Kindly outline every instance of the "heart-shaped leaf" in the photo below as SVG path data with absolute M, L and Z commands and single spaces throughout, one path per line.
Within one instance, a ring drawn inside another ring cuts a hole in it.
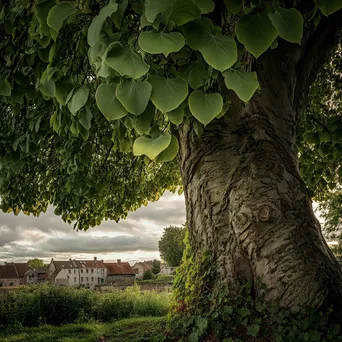
M 4 96 L 10 96 L 11 94 L 11 87 L 9 83 L 8 84 L 7 80 L 0 79 L 0 97 L 1 95 Z
M 168 147 L 157 156 L 155 160 L 159 163 L 163 162 L 167 162 L 171 161 L 176 157 L 178 153 L 179 147 L 178 139 L 176 137 L 172 136 L 171 137 L 171 141 Z
M 191 0 L 172 0 L 173 2 L 173 8 L 170 17 L 171 20 L 175 22 L 177 26 L 181 26 L 195 19 L 200 18 L 201 11 L 199 7 Z
M 73 115 L 85 105 L 88 99 L 89 93 L 89 88 L 85 85 L 83 85 L 74 93 L 69 103 L 68 102 L 68 107 L 70 111 Z
M 146 74 L 149 69 L 149 65 L 144 62 L 139 54 L 135 52 L 132 48 L 128 47 L 114 46 L 107 54 L 106 60 L 106 64 L 110 67 L 119 72 L 121 76 L 128 76 L 132 78 L 137 79 Z
M 172 52 L 176 52 L 180 50 L 185 44 L 185 40 L 181 33 L 175 32 L 166 33 L 162 32 L 152 31 L 147 32 L 142 32 L 139 37 L 139 45 L 142 50 L 151 54 L 158 54 L 163 53 L 166 57 Z
M 145 15 L 148 22 L 153 23 L 158 15 L 161 14 L 165 17 L 169 17 L 172 11 L 173 7 L 173 1 L 167 0 L 146 0 L 145 3 Z
M 202 14 L 206 14 L 211 12 L 213 11 L 215 7 L 215 3 L 211 0 L 193 0 L 200 9 Z
M 148 104 L 150 97 L 151 97 L 152 87 L 150 83 L 146 81 L 126 80 L 119 85 L 116 90 L 116 95 L 118 99 L 121 103 L 129 112 L 133 114 L 138 115 L 144 112 Z
M 112 83 L 108 84 L 103 83 L 98 86 L 95 96 L 96 102 L 98 107 L 102 113 L 108 121 L 116 120 L 126 116 L 127 115 L 127 111 L 116 97 L 116 84 Z
M 62 28 L 64 20 L 68 18 L 71 15 L 79 11 L 75 8 L 75 2 L 66 1 L 60 3 L 52 8 L 49 12 L 47 19 L 47 24 L 53 29 L 57 32 Z
M 286 9 L 278 7 L 274 13 L 270 12 L 268 15 L 273 25 L 277 30 L 280 37 L 290 42 L 300 44 L 302 39 L 303 31 L 303 18 L 301 14 L 298 10 L 293 8 L 289 9 Z
M 130 119 L 134 128 L 138 133 L 143 134 L 148 134 L 150 130 L 150 127 L 154 117 L 156 109 L 154 105 L 150 102 L 149 103 L 145 111 L 141 114 Z
M 267 14 L 267 13 L 251 13 L 241 17 L 237 23 L 236 28 L 236 34 L 239 41 L 244 45 L 246 49 L 250 52 L 257 58 L 270 47 L 273 42 L 278 34 Z
M 169 112 L 176 108 L 184 101 L 188 94 L 188 85 L 186 81 L 180 77 L 176 78 L 166 78 L 158 76 L 153 76 L 148 80 L 152 87 L 152 92 L 151 99 L 153 103 L 162 113 Z
M 217 93 L 205 94 L 201 91 L 194 91 L 189 97 L 189 107 L 192 114 L 195 118 L 203 124 L 206 125 L 210 122 L 221 112 L 223 105 L 223 100 L 221 95 Z
M 100 40 L 102 27 L 108 16 L 109 17 L 110 16 L 117 10 L 118 6 L 115 0 L 110 0 L 109 3 L 100 10 L 99 15 L 94 18 L 88 30 L 88 45 L 93 46 Z
M 228 89 L 233 89 L 241 100 L 248 102 L 255 92 L 259 85 L 256 72 L 248 72 L 237 70 L 228 70 L 223 73 L 223 75 L 225 78 L 225 83 Z
M 185 113 L 185 108 L 187 104 L 188 103 L 184 102 L 182 104 L 172 111 L 167 113 L 167 115 L 169 119 L 173 124 L 177 125 L 182 124 Z
M 171 139 L 171 135 L 169 134 L 165 134 L 153 139 L 145 137 L 140 137 L 136 139 L 133 145 L 133 154 L 136 156 L 145 155 L 151 159 L 153 159 L 163 151 L 170 145 Z
M 342 4 L 341 0 L 315 0 L 314 2 L 316 3 L 318 7 L 326 17 L 338 10 L 342 8 Z
M 188 74 L 188 82 L 191 88 L 195 90 L 202 86 L 209 77 L 208 71 L 206 69 L 203 64 L 195 64 L 193 68 L 191 68 Z
M 238 14 L 240 12 L 242 4 L 241 0 L 224 0 L 224 2 L 228 11 L 234 14 Z

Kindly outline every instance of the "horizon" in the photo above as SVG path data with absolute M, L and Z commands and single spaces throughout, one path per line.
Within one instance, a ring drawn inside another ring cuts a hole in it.
M 156 202 L 150 202 L 146 207 L 142 207 L 128 214 L 127 218 L 118 222 L 108 220 L 104 220 L 101 225 L 91 228 L 87 231 L 74 231 L 72 226 L 66 223 L 58 216 L 53 213 L 53 208 L 49 207 L 46 213 L 42 213 L 39 217 L 27 216 L 21 213 L 17 217 L 12 214 L 0 213 L 0 264 L 7 262 L 25 262 L 35 258 L 42 259 L 46 264 L 50 263 L 51 259 L 58 260 L 81 259 L 93 259 L 95 255 L 98 260 L 104 260 L 108 262 L 115 262 L 119 259 L 130 264 L 139 261 L 160 259 L 158 244 L 164 228 L 170 226 L 180 226 L 185 223 L 185 209 L 184 196 L 167 192 Z

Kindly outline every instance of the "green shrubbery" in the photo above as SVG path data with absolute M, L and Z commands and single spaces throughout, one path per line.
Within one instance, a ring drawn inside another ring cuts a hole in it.
M 92 292 L 88 290 L 44 285 L 21 288 L 12 292 L 0 295 L 0 324 L 5 326 L 19 324 L 25 326 L 35 326 L 41 324 L 45 324 L 60 325 L 68 323 L 85 321 L 92 319 L 104 322 L 125 318 L 140 316 L 161 316 L 166 315 L 169 307 L 169 294 L 165 293 L 159 293 L 148 291 L 140 291 L 139 287 L 128 288 L 123 291 L 119 290 L 107 293 Z

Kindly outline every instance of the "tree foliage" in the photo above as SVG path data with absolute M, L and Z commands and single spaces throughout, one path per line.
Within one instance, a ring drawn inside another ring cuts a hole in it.
M 151 270 L 149 269 L 145 271 L 144 270 L 142 279 L 145 280 L 151 280 L 153 278 L 153 274 Z
M 34 258 L 35 259 L 30 259 L 27 263 L 29 268 L 33 269 L 36 268 L 42 268 L 46 266 L 43 261 L 42 259 Z
M 40 214 L 50 204 L 55 205 L 55 213 L 82 230 L 97 225 L 104 219 L 118 220 L 148 201 L 157 200 L 166 189 L 176 191 L 182 184 L 175 161 L 179 148 L 177 129 L 189 126 L 199 135 L 206 125 L 233 111 L 233 102 L 243 107 L 258 91 L 259 83 L 252 61 L 266 51 L 286 42 L 305 45 L 312 32 L 319 30 L 330 20 L 336 20 L 341 4 L 339 0 L 287 1 L 138 0 L 79 0 L 73 1 L 39 0 L 0 1 L 0 110 L 0 181 L 1 207 L 4 212 Z M 332 136 L 318 123 L 303 126 L 303 137 L 310 132 L 319 136 L 319 147 L 310 142 L 302 143 L 301 161 L 311 151 L 318 151 L 326 163 L 318 162 L 333 174 L 339 165 L 338 154 L 330 161 L 330 152 L 338 151 L 339 128 L 332 132 Z M 315 195 L 320 199 L 331 189 L 338 189 L 338 182 L 333 182 L 331 176 Z M 331 78 L 336 78 L 335 65 L 340 66 L 340 51 L 328 67 Z M 336 107 L 329 105 L 327 119 L 335 117 Z M 326 104 L 338 97 L 332 96 L 330 91 L 321 103 Z M 312 189 L 317 188 L 313 177 L 305 175 Z M 323 75 L 317 87 L 330 87 Z M 309 124 L 316 115 L 309 111 L 305 122 Z M 308 168 L 313 159 L 302 164 Z
M 182 258 L 183 252 L 185 248 L 184 239 L 185 239 L 186 227 L 177 227 L 171 226 L 164 229 L 163 234 L 159 243 L 159 248 L 160 254 L 163 260 L 170 266 L 174 267 L 180 265 Z
M 152 268 L 151 270 L 154 275 L 155 275 L 159 273 L 160 273 L 161 269 L 161 264 L 160 260 L 154 259 L 152 262 Z

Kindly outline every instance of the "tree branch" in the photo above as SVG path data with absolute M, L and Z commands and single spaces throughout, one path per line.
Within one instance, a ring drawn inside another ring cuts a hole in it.
M 338 36 L 340 35 L 342 27 L 342 10 L 340 10 L 328 17 L 323 16 L 318 26 L 309 37 L 305 45 L 304 52 L 301 59 L 298 64 L 298 75 L 295 90 L 295 104 L 298 112 L 300 113 L 306 106 L 308 102 L 308 92 L 309 88 L 314 81 L 317 75 L 329 58 L 337 45 Z

